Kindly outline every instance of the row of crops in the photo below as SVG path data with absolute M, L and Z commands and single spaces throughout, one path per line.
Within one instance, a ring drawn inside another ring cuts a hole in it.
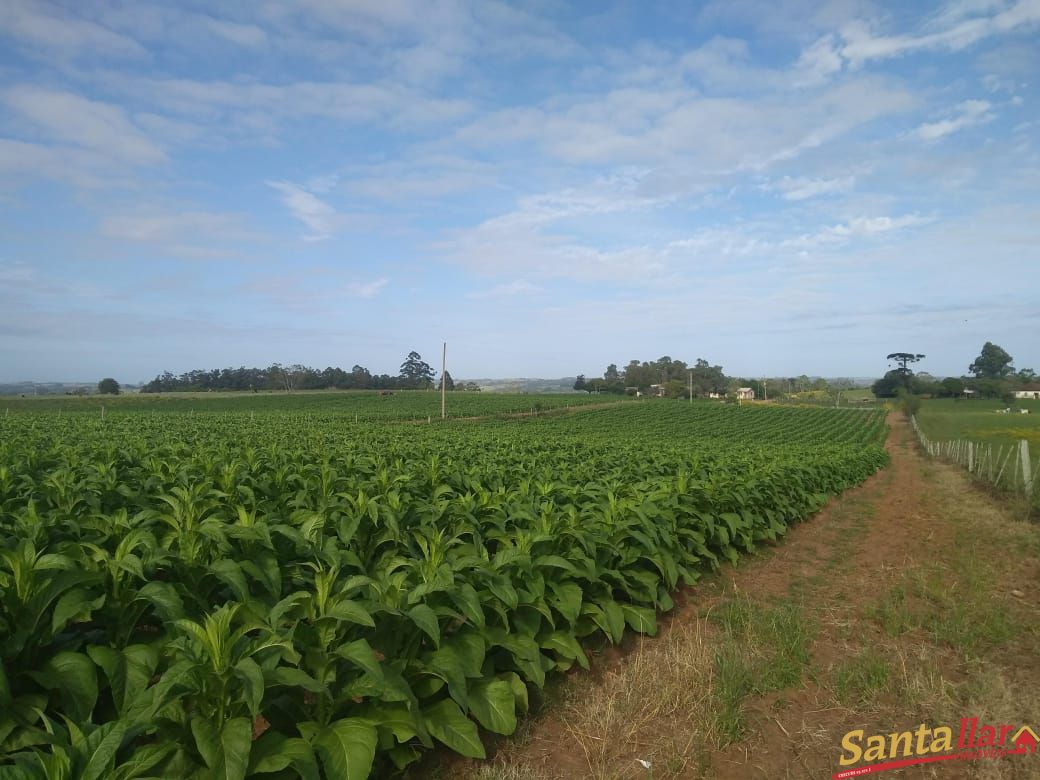
M 58 396 L 3 399 L 0 403 L 0 416 L 28 412 L 59 412 L 63 414 L 100 414 L 103 406 L 107 416 L 112 414 L 149 412 L 226 413 L 238 415 L 244 412 L 289 412 L 301 414 L 334 414 L 355 417 L 362 421 L 395 420 L 423 420 L 441 417 L 441 394 L 435 391 L 403 390 L 384 395 L 377 391 L 354 391 L 279 393 L 185 393 L 74 397 Z M 535 395 L 452 391 L 446 395 L 446 414 L 453 418 L 513 414 L 528 414 L 562 408 L 632 400 L 625 396 L 603 396 L 584 393 Z
M 845 408 L 754 405 L 728 405 L 709 402 L 686 403 L 666 400 L 641 402 L 638 408 L 625 409 L 624 419 L 638 428 L 643 439 L 676 443 L 675 437 L 680 435 L 683 446 L 696 439 L 738 441 L 749 443 L 787 446 L 795 444 L 881 444 L 887 433 L 884 412 Z M 627 435 L 618 426 L 619 412 L 611 407 L 586 411 L 570 418 L 525 420 L 521 423 L 528 431 L 540 427 L 546 435 L 572 434 L 585 436 L 596 435 L 608 438 Z M 506 420 L 495 424 L 516 427 L 516 421 Z
M 781 537 L 789 526 L 885 464 L 883 420 L 876 414 L 833 410 L 767 410 L 648 402 L 547 419 L 441 425 L 359 424 L 344 414 L 129 414 L 107 417 L 20 413 L 0 421 L 0 775 L 30 778 L 360 778 L 392 775 L 438 744 L 470 757 L 484 756 L 480 730 L 509 735 L 550 674 L 588 663 L 586 649 L 633 632 L 654 634 L 658 613 L 672 607 L 671 593 L 721 563 Z

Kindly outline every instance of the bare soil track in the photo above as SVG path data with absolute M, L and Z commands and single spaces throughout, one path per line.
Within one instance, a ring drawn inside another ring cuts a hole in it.
M 1040 528 L 974 486 L 957 468 L 929 461 L 918 451 L 905 421 L 894 413 L 889 417 L 891 466 L 834 500 L 815 517 L 791 529 L 783 542 L 720 572 L 681 594 L 656 639 L 636 638 L 593 654 L 593 673 L 576 673 L 561 683 L 515 737 L 498 741 L 488 762 L 447 759 L 425 764 L 415 776 L 480 780 L 572 778 L 826 778 L 838 771 L 842 735 L 860 727 L 869 735 L 917 729 L 918 724 L 957 726 L 963 716 L 990 722 L 1040 725 Z M 947 778 L 1040 778 L 1040 751 L 1035 755 L 972 762 L 950 761 L 885 772 L 880 777 Z

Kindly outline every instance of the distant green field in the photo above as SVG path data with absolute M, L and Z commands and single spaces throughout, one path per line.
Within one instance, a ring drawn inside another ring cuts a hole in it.
M 992 446 L 994 451 L 1025 439 L 1029 442 L 1030 454 L 1035 468 L 1040 459 L 1040 401 L 1018 401 L 1007 415 L 998 412 L 1008 406 L 999 400 L 990 401 L 953 399 L 936 399 L 924 401 L 917 416 L 919 424 L 929 438 L 936 440 L 966 439 Z M 1019 409 L 1027 409 L 1030 414 L 1020 414 Z
M 876 399 L 872 391 L 868 386 L 842 391 L 842 401 L 875 401 Z
M 53 396 L 0 398 L 0 415 L 24 412 L 100 413 L 103 406 L 107 414 L 149 411 L 161 412 L 210 413 L 278 411 L 356 416 L 362 420 L 421 419 L 440 416 L 440 394 L 435 391 L 398 391 L 383 397 L 379 391 L 320 391 L 285 393 L 206 392 L 197 393 L 129 394 L 117 396 Z M 451 417 L 468 417 L 541 411 L 564 407 L 626 400 L 625 396 L 603 396 L 584 394 L 504 394 L 454 391 L 447 394 L 447 414 Z

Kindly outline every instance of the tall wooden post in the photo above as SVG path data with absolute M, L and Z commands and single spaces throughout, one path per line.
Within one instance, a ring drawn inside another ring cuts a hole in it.
M 446 418 L 446 342 L 444 342 L 442 352 L 442 374 L 441 411 L 441 416 L 442 420 Z
M 1029 442 L 1023 438 L 1020 442 L 1020 459 L 1023 476 L 1023 487 L 1026 497 L 1031 497 L 1033 488 L 1033 479 L 1029 449 Z

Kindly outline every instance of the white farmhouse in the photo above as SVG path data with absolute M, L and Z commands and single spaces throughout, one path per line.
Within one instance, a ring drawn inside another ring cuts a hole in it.
M 1014 391 L 1014 395 L 1016 399 L 1040 400 L 1040 383 L 1030 383 L 1032 384 L 1027 384 Z
M 753 389 L 749 387 L 742 387 L 737 389 L 736 394 L 738 400 L 755 400 L 755 394 Z

